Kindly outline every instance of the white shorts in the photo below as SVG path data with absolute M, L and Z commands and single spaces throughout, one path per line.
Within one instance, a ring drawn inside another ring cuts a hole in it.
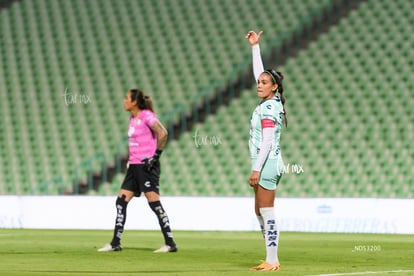
M 268 190 L 276 190 L 283 173 L 283 167 L 284 169 L 283 162 L 281 165 L 279 160 L 275 159 L 268 159 L 264 164 L 260 173 L 259 185 Z M 256 161 L 256 159 L 252 159 L 251 161 L 252 167 L 253 167 Z

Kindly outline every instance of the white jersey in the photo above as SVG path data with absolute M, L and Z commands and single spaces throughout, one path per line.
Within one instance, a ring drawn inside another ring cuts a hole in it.
M 279 97 L 280 96 L 276 96 L 271 99 L 265 101 L 261 103 L 257 106 L 253 112 L 251 119 L 249 144 L 250 156 L 253 159 L 257 158 L 258 154 L 260 150 L 260 146 L 262 139 L 262 129 L 261 122 L 264 118 L 273 121 L 275 124 L 271 147 L 268 157 L 268 159 L 281 159 L 280 139 L 281 135 L 281 127 L 282 129 L 284 115 L 283 106 Z

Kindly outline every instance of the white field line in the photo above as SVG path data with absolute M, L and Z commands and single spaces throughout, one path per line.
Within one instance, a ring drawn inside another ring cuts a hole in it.
M 320 274 L 304 275 L 307 276 L 334 276 L 353 275 L 366 275 L 379 274 L 404 273 L 414 273 L 414 270 L 391 270 L 389 271 L 374 271 L 356 272 L 343 273 L 325 274 Z

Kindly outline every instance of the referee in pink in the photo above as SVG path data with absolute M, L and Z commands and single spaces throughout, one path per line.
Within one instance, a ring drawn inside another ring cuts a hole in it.
M 140 90 L 136 89 L 131 89 L 127 93 L 123 101 L 125 110 L 131 113 L 128 132 L 129 154 L 129 165 L 126 174 L 116 201 L 116 217 L 113 237 L 111 242 L 97 250 L 101 252 L 122 251 L 121 240 L 126 220 L 127 206 L 130 201 L 133 197 L 139 197 L 143 191 L 150 207 L 157 217 L 165 242 L 162 247 L 153 252 L 158 253 L 177 252 L 177 247 L 174 241 L 170 226 L 169 219 L 161 203 L 159 190 L 160 164 L 159 160 L 162 152 L 166 145 L 168 133 L 164 126 L 161 124 L 154 112 L 152 100 Z

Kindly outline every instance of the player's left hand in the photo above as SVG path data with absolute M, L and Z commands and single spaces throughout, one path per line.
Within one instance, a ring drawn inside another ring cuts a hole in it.
M 248 39 L 248 40 L 252 47 L 253 46 L 259 43 L 260 38 L 263 32 L 264 31 L 259 31 L 261 32 L 257 33 L 253 31 L 249 31 L 246 35 L 245 38 Z

